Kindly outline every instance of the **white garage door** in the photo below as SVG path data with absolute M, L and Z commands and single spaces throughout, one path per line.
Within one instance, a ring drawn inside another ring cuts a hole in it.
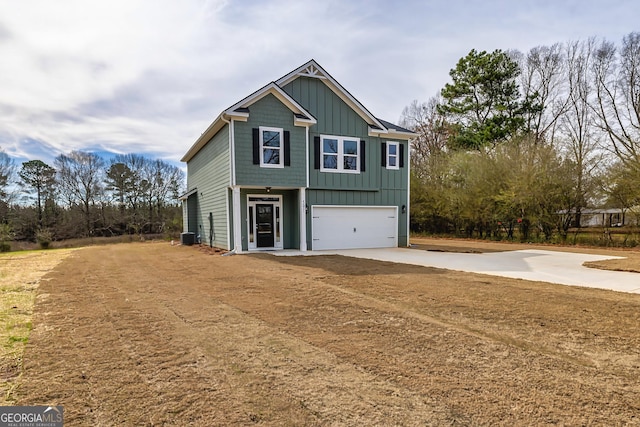
M 366 248 L 397 247 L 397 233 L 398 228 L 397 213 L 397 207 L 393 206 L 374 207 L 370 206 L 317 206 L 312 206 L 312 235 L 313 239 L 312 248 L 316 250 Z

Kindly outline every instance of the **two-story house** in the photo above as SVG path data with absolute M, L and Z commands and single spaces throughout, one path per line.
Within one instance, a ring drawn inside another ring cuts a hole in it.
M 187 193 L 183 196 L 184 230 L 199 236 L 202 243 L 237 252 L 286 249 L 313 250 L 347 248 L 365 248 L 409 246 L 409 141 L 415 133 L 377 118 L 312 59 L 275 82 L 270 83 L 223 111 L 202 134 L 181 160 L 187 163 Z

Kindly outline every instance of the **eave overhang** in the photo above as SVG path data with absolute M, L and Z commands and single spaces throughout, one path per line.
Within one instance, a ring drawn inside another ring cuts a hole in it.
M 312 115 L 285 92 L 274 82 L 272 82 L 235 104 L 223 111 L 200 136 L 180 161 L 187 162 L 193 158 L 206 144 L 218 132 L 227 124 L 232 120 L 246 122 L 250 115 L 250 106 L 261 99 L 268 95 L 273 95 L 284 105 L 292 111 L 294 118 L 293 124 L 296 126 L 308 127 L 316 124 L 317 120 Z

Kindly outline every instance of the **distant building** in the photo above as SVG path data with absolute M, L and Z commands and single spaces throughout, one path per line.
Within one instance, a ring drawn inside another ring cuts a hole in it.
M 590 209 L 582 209 L 580 213 L 580 223 L 573 225 L 581 227 L 619 227 L 638 224 L 638 217 L 637 213 L 640 212 L 640 207 L 632 209 L 612 208 Z M 568 211 L 561 211 L 561 215 L 567 215 Z M 575 216 L 575 210 L 571 210 L 571 215 Z

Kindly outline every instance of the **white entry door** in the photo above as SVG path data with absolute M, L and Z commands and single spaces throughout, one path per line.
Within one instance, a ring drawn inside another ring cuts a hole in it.
M 396 247 L 398 240 L 398 210 L 396 206 L 335 206 L 317 205 L 312 207 L 312 250 L 371 248 Z

